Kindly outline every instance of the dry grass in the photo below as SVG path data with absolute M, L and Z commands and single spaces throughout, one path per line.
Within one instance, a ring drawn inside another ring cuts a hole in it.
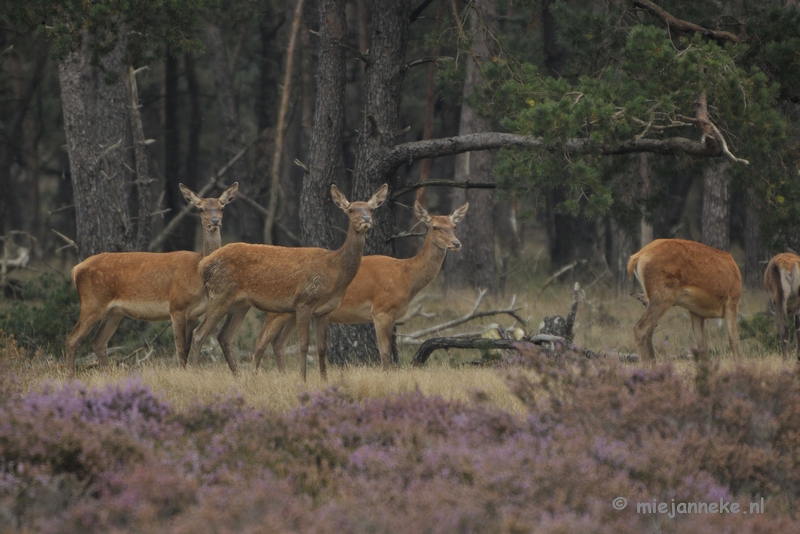
M 301 394 L 335 385 L 357 399 L 380 397 L 418 389 L 427 395 L 440 395 L 446 399 L 473 401 L 477 399 L 513 413 L 524 414 L 525 406 L 508 390 L 503 372 L 463 364 L 479 357 L 475 351 L 437 351 L 423 369 L 411 368 L 409 363 L 416 349 L 412 346 L 401 346 L 401 368 L 388 373 L 372 368 L 331 368 L 328 385 L 320 381 L 316 365 L 309 366 L 309 383 L 300 383 L 297 357 L 291 357 L 288 373 L 279 373 L 269 356 L 261 372 L 254 375 L 246 359 L 260 326 L 259 317 L 251 313 L 240 337 L 243 361 L 241 378 L 233 378 L 221 357 L 215 363 L 207 362 L 196 369 L 181 369 L 169 354 L 141 364 L 136 370 L 120 367 L 107 371 L 89 368 L 79 372 L 78 378 L 92 388 L 125 381 L 135 373 L 153 390 L 162 393 L 177 410 L 232 395 L 240 396 L 253 407 L 285 411 L 297 406 Z M 639 302 L 631 298 L 612 299 L 601 287 L 588 291 L 578 313 L 575 343 L 597 351 L 635 353 L 632 329 L 644 309 Z M 660 323 L 655 336 L 657 356 L 660 361 L 671 361 L 689 377 L 692 363 L 685 359 L 694 343 L 688 314 L 681 309 L 673 307 Z M 712 357 L 724 368 L 737 365 L 753 366 L 770 371 L 794 368 L 794 361 L 784 361 L 778 353 L 769 353 L 755 340 L 742 340 L 742 362 L 734 362 L 729 356 L 725 326 L 709 320 L 707 330 Z M 418 317 L 399 327 L 400 333 L 409 333 L 465 314 L 471 310 L 475 300 L 474 292 L 452 293 L 445 299 L 440 289 L 435 286 L 427 290 L 430 296 L 425 302 L 424 310 L 438 314 L 434 320 Z M 59 363 L 61 358 L 53 355 L 27 360 L 17 357 L 14 366 L 22 391 L 36 390 L 45 382 L 64 382 L 70 379 Z M 519 315 L 530 318 L 527 330 L 535 330 L 543 317 L 555 314 L 565 315 L 571 299 L 571 289 L 565 285 L 550 288 L 541 296 L 516 299 L 524 306 Z M 745 292 L 740 311 L 746 316 L 764 309 L 767 296 L 762 292 Z M 476 331 L 493 322 L 510 327 L 514 321 L 509 316 L 498 316 L 468 323 L 456 331 Z M 480 309 L 508 307 L 510 297 L 486 300 Z

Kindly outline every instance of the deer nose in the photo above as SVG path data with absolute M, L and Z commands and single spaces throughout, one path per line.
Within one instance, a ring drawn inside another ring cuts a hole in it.
M 363 217 L 362 215 L 362 220 L 367 223 L 371 222 L 371 216 L 365 215 Z
M 461 245 L 460 241 L 456 240 L 455 239 L 452 243 L 452 245 L 454 248 L 455 250 L 460 249 Z
M 217 226 L 220 224 L 221 220 L 219 217 L 212 217 L 210 220 L 211 224 Z

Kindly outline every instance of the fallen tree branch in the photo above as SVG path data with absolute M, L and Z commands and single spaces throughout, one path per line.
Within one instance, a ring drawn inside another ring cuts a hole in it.
M 423 366 L 435 350 L 453 348 L 486 350 L 497 349 L 505 350 L 512 349 L 519 352 L 530 351 L 539 351 L 542 349 L 534 344 L 529 342 L 510 339 L 465 338 L 448 337 L 444 338 L 434 338 L 427 340 L 420 346 L 412 360 L 412 365 L 416 367 Z
M 527 322 L 519 316 L 516 312 L 522 308 L 521 306 L 514 307 L 516 297 L 514 296 L 509 307 L 504 309 L 489 310 L 481 312 L 477 311 L 487 291 L 486 289 L 480 291 L 476 301 L 471 312 L 460 318 L 435 326 L 428 328 L 409 334 L 396 334 L 399 336 L 413 339 L 417 339 L 425 335 L 438 332 L 455 327 L 474 319 L 502 314 L 508 314 L 521 324 L 525 325 Z

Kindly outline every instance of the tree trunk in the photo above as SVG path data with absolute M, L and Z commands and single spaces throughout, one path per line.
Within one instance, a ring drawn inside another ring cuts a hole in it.
M 303 245 L 332 249 L 336 248 L 330 219 L 331 209 L 330 185 L 340 180 L 344 170 L 341 161 L 341 152 L 344 123 L 345 49 L 337 44 L 344 41 L 347 31 L 344 0 L 320 0 L 320 27 L 319 36 L 320 46 L 317 81 L 317 96 L 311 145 L 309 150 L 308 173 L 303 183 L 300 214 Z
M 377 0 L 373 3 L 368 64 L 365 72 L 364 107 L 364 116 L 358 141 L 352 199 L 366 200 L 384 183 L 389 183 L 390 191 L 396 187 L 396 168 L 381 167 L 382 157 L 387 149 L 397 143 L 399 135 L 400 106 L 405 69 L 405 52 L 408 38 L 410 9 L 408 0 Z M 372 324 L 359 325 L 331 325 L 328 338 L 331 361 L 333 364 L 379 362 L 376 335 Z M 394 230 L 394 206 L 389 201 L 376 211 L 372 227 L 368 232 L 364 255 L 373 254 L 394 255 L 393 241 L 387 242 Z
M 180 182 L 196 192 L 196 180 L 193 184 L 187 175 L 181 177 L 180 122 L 178 114 L 180 101 L 179 92 L 179 62 L 168 46 L 164 66 L 164 111 L 163 115 L 164 143 L 163 169 L 165 182 L 164 187 L 166 208 L 170 210 L 165 217 L 166 224 L 182 209 L 185 202 L 178 186 Z M 195 240 L 195 221 L 190 217 L 185 217 L 176 230 L 166 241 L 168 250 L 194 250 Z
M 187 52 L 184 56 L 184 66 L 189 102 L 188 136 L 186 154 L 186 163 L 184 173 L 184 184 L 196 192 L 200 179 L 200 143 L 203 121 L 200 84 L 197 78 L 194 56 Z M 192 222 L 190 226 L 191 241 L 186 240 L 187 250 L 195 250 L 196 222 Z
M 727 161 L 720 161 L 706 166 L 703 172 L 703 199 L 701 219 L 702 243 L 721 250 L 728 250 L 730 245 L 730 194 L 729 179 L 725 175 L 725 171 L 729 165 Z
M 209 55 L 210 66 L 213 73 L 220 116 L 221 131 L 223 138 L 223 160 L 227 161 L 245 147 L 243 133 L 240 123 L 229 60 L 222 33 L 219 27 L 210 23 L 206 25 L 205 40 Z M 241 240 L 246 242 L 257 243 L 261 241 L 263 225 L 260 214 L 251 208 L 243 204 L 235 211 Z M 255 197 L 257 193 L 248 159 L 244 157 L 238 160 L 228 172 L 229 182 L 238 181 L 240 190 L 244 195 Z
M 631 255 L 637 251 L 634 240 L 629 231 L 622 227 L 610 216 L 607 220 L 606 230 L 610 236 L 610 255 L 608 259 L 609 268 L 614 278 L 614 286 L 617 297 L 623 296 L 629 294 L 630 282 L 627 270 L 627 264 Z
M 765 265 L 760 262 L 767 259 L 762 241 L 760 229 L 760 219 L 759 206 L 755 205 L 753 199 L 757 198 L 756 194 L 751 190 L 747 190 L 747 199 L 745 209 L 744 245 L 745 251 L 744 282 L 747 288 L 762 288 Z
M 118 78 L 111 86 L 101 80 L 100 72 L 90 66 L 88 49 L 85 43 L 80 50 L 67 56 L 59 65 L 61 96 L 74 197 L 76 216 L 78 255 L 80 259 L 102 252 L 133 250 L 136 232 L 130 209 L 136 204 L 132 201 L 130 183 L 133 179 L 129 170 L 135 165 L 127 148 L 131 146 L 130 124 L 127 109 L 129 95 L 124 78 Z M 123 40 L 100 62 L 104 72 L 123 74 L 128 70 L 122 65 L 121 58 L 125 44 Z
M 494 191 L 481 189 L 455 189 L 452 193 L 452 207 L 460 206 L 465 202 L 470 202 L 470 213 L 459 226 L 459 237 L 463 246 L 457 254 L 447 254 L 444 266 L 444 291 L 468 289 L 488 289 L 490 293 L 496 293 L 500 290 L 495 258 L 494 217 Z M 469 103 L 469 99 L 482 83 L 481 69 L 484 62 L 492 60 L 486 39 L 487 34 L 493 30 L 495 17 L 493 1 L 481 0 L 474 3 L 470 16 L 470 22 L 473 40 L 471 54 L 466 54 L 466 76 L 463 88 L 459 136 L 491 131 L 491 125 L 479 117 Z M 457 181 L 488 182 L 494 181 L 492 170 L 494 157 L 490 151 L 476 151 L 456 155 L 456 177 Z

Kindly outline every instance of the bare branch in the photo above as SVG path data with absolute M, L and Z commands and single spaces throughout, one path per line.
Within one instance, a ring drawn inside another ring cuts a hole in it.
M 452 328 L 477 318 L 503 314 L 509 315 L 522 324 L 526 324 L 526 321 L 519 316 L 516 312 L 522 308 L 522 306 L 514 307 L 514 302 L 507 308 L 478 312 L 477 310 L 486 294 L 487 290 L 485 289 L 480 291 L 472 311 L 460 318 L 435 326 L 428 328 L 409 334 L 397 334 L 400 336 L 413 339 L 417 339 L 425 335 Z
M 422 159 L 457 154 L 470 151 L 511 148 L 543 149 L 552 152 L 561 152 L 569 154 L 590 153 L 601 155 L 615 155 L 647 152 L 665 155 L 685 154 L 703 157 L 716 157 L 724 154 L 720 147 L 682 137 L 674 137 L 665 139 L 635 138 L 613 144 L 596 143 L 589 139 L 577 138 L 567 139 L 557 143 L 546 143 L 543 138 L 496 132 L 485 132 L 458 136 L 409 142 L 396 145 L 385 152 L 381 160 L 376 162 L 376 172 L 388 173 L 406 163 Z
M 649 0 L 636 0 L 632 3 L 636 6 L 641 7 L 651 12 L 665 23 L 670 28 L 678 31 L 695 33 L 699 33 L 706 37 L 709 37 L 718 41 L 728 41 L 734 43 L 739 43 L 741 39 L 736 35 L 726 31 L 716 31 L 708 29 L 694 23 L 677 18 L 651 1 Z
M 447 56 L 428 56 L 430 57 L 425 57 L 414 60 L 404 65 L 403 70 L 408 70 L 413 67 L 420 65 L 434 62 L 438 64 L 441 61 L 454 61 L 454 58 Z
M 493 189 L 497 187 L 497 184 L 492 182 L 477 182 L 463 181 L 441 180 L 427 180 L 423 181 L 417 182 L 405 186 L 396 190 L 390 195 L 390 199 L 393 200 L 409 192 L 422 188 L 432 186 L 438 186 L 460 188 L 466 189 L 473 188 L 478 188 Z

